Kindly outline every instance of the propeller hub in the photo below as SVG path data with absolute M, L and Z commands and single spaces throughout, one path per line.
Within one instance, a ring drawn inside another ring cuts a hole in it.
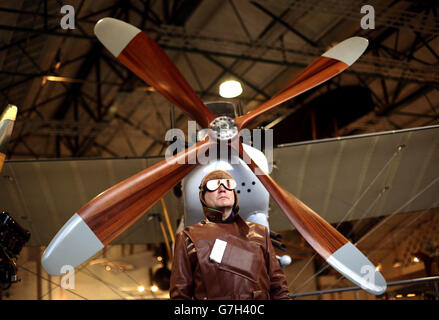
M 230 140 L 234 138 L 238 133 L 238 126 L 236 122 L 233 118 L 226 116 L 220 116 L 215 119 L 211 122 L 209 126 L 212 137 L 218 140 Z

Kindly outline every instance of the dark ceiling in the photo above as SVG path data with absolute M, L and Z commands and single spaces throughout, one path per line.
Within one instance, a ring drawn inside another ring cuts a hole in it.
M 253 127 L 274 128 L 275 141 L 281 143 L 424 126 L 438 123 L 438 71 L 439 26 L 435 1 L 368 1 L 375 8 L 375 29 L 361 29 L 363 1 L 249 1 L 245 0 L 213 1 L 68 1 L 74 9 L 74 29 L 63 30 L 60 20 L 67 15 L 60 10 L 68 2 L 50 0 L 43 0 L 0 1 L 0 105 L 15 104 L 20 110 L 8 152 L 9 159 L 38 159 L 64 157 L 130 157 L 163 155 L 166 147 L 165 132 L 172 127 L 185 129 L 188 118 L 117 61 L 95 38 L 93 28 L 98 19 L 109 16 L 124 20 L 142 29 L 155 39 L 176 64 L 191 85 L 204 101 L 225 100 L 218 96 L 218 84 L 226 78 L 236 78 L 243 84 L 244 94 L 232 100 L 244 114 L 271 97 L 296 74 L 331 46 L 351 36 L 364 36 L 370 41 L 367 52 L 347 71 L 322 85 L 265 114 L 252 123 Z M 59 76 L 58 81 L 52 81 L 46 76 Z

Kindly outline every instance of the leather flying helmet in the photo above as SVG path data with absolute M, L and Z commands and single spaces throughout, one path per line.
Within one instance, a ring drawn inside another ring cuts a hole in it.
M 239 207 L 238 205 L 239 201 L 237 193 L 235 189 L 236 187 L 236 182 L 234 178 L 231 174 L 224 170 L 214 170 L 209 173 L 203 178 L 199 187 L 200 191 L 199 196 L 205 215 L 209 215 L 209 219 L 211 214 L 217 210 L 213 208 L 209 208 L 205 202 L 204 198 L 204 194 L 208 191 L 207 185 L 208 181 L 215 180 L 223 179 L 226 181 L 216 181 L 215 183 L 216 187 L 213 191 L 217 189 L 222 183 L 227 190 L 233 190 L 235 201 L 234 200 L 233 210 L 234 214 L 239 213 Z M 214 187 L 209 186 L 212 190 Z

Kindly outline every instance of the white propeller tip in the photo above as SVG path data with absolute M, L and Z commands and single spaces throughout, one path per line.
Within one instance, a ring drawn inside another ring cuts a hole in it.
M 339 43 L 332 48 L 325 52 L 322 56 L 335 59 L 343 62 L 350 66 L 363 54 L 367 47 L 369 42 L 366 38 L 360 37 L 351 37 Z
M 0 121 L 5 120 L 10 120 L 15 121 L 18 110 L 18 108 L 14 105 L 9 104 L 6 108 L 2 115 L 1 113 L 0 116 Z
M 338 271 L 351 281 L 359 286 L 366 291 L 375 295 L 383 294 L 386 290 L 387 286 L 385 279 L 372 263 L 349 241 L 325 260 Z
M 134 26 L 123 21 L 116 19 L 107 17 L 99 20 L 96 24 L 94 28 L 94 32 L 99 41 L 117 58 L 123 50 L 129 43 L 141 30 Z
M 66 267 L 72 267 L 74 268 L 82 263 L 104 247 L 102 243 L 79 215 L 75 213 L 65 224 L 56 235 L 50 243 L 43 254 L 41 262 L 43 267 L 49 275 L 58 276 L 66 272 Z

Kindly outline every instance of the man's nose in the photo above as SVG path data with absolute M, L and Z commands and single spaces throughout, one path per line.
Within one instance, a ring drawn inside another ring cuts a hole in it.
M 222 183 L 218 189 L 218 192 L 225 192 L 227 190 Z

